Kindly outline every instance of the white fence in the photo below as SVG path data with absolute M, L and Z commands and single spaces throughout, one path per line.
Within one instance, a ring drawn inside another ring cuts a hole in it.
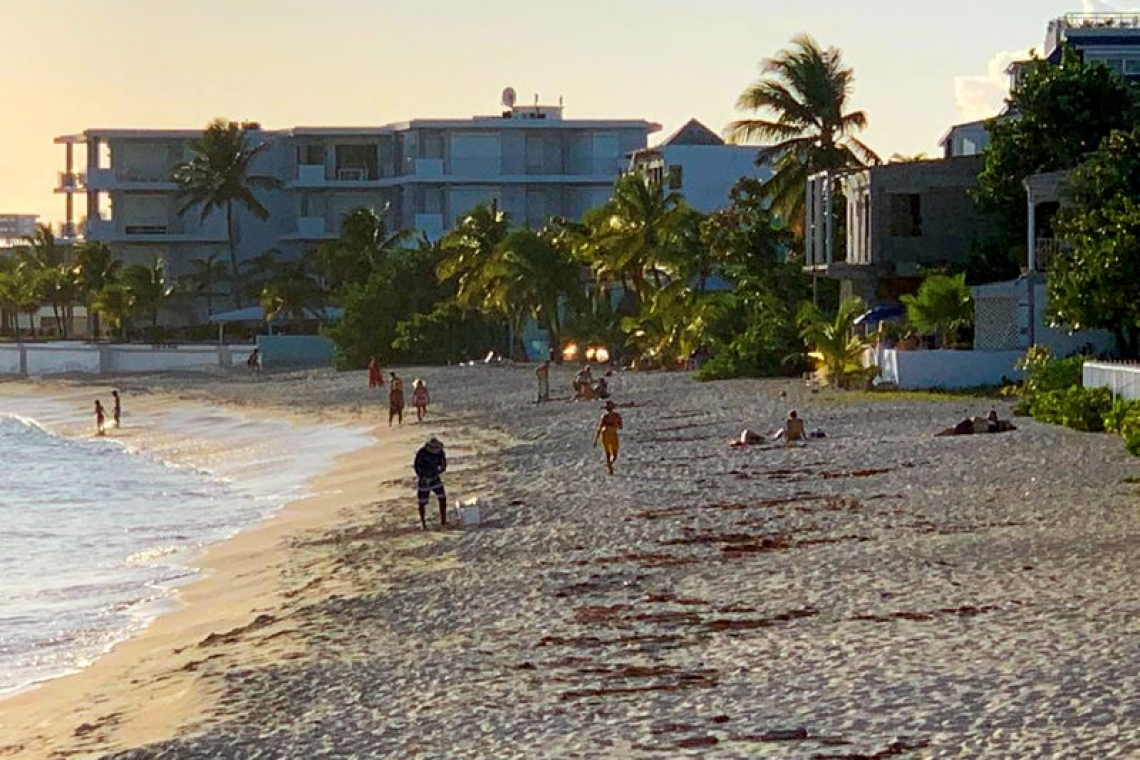
M 1084 362 L 1082 370 L 1082 383 L 1086 388 L 1101 387 L 1110 388 L 1114 396 L 1120 397 L 1130 401 L 1140 398 L 1140 364 L 1123 364 L 1104 362 Z
M 231 367 L 235 360 L 243 362 L 253 347 L 249 345 L 171 345 L 93 344 L 63 341 L 50 343 L 0 343 L 0 375 L 39 376 L 58 374 L 121 374 L 183 370 L 188 371 L 214 371 Z
M 1018 379 L 1022 375 L 1015 367 L 1016 362 L 1025 354 L 1021 351 L 904 350 L 877 348 L 868 350 L 864 358 L 864 365 L 876 364 L 880 371 L 879 382 L 893 384 L 902 389 L 958 389 L 1001 384 L 1003 379 Z

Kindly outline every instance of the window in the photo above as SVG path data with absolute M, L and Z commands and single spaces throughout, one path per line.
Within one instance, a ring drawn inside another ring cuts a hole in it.
M 890 194 L 888 198 L 890 219 L 889 232 L 890 237 L 920 237 L 922 233 L 921 198 L 920 194 Z
M 1140 59 L 1131 58 L 1124 60 L 1124 74 L 1130 76 L 1140 76 Z
M 683 188 L 683 167 L 678 165 L 668 167 L 668 188 L 672 190 L 679 190 Z
M 302 145 L 297 147 L 298 155 L 298 164 L 303 165 L 314 165 L 323 166 L 325 162 L 325 149 L 323 145 Z

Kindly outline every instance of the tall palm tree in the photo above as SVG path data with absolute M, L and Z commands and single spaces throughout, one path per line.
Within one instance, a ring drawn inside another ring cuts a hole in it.
M 477 206 L 460 220 L 459 224 L 440 240 L 442 256 L 437 267 L 437 275 L 441 281 L 455 280 L 457 285 L 457 299 L 461 304 L 472 303 L 480 299 L 485 270 L 491 264 L 498 246 L 506 238 L 508 231 L 507 215 L 499 210 L 495 202 Z
M 283 261 L 275 262 L 269 277 L 263 285 L 259 299 L 267 321 L 272 321 L 280 317 L 287 317 L 299 322 L 308 317 L 316 316 L 318 320 L 323 321 L 325 298 L 325 291 L 318 281 L 316 272 L 310 258 L 306 257 L 296 261 Z
M 93 308 L 96 294 L 119 279 L 122 267 L 121 261 L 115 259 L 107 243 L 95 241 L 87 241 L 77 249 L 75 267 L 79 292 L 87 308 L 88 314 L 88 324 L 92 337 L 98 337 L 100 331 L 99 312 Z
M 611 200 L 602 206 L 587 213 L 585 220 L 589 232 L 588 243 L 581 249 L 601 284 L 621 284 L 635 302 L 635 307 L 649 299 L 653 287 L 661 287 L 666 266 L 678 243 L 678 235 L 688 210 L 679 194 L 665 190 L 661 182 L 644 173 L 629 173 L 617 180 Z
M 511 231 L 497 248 L 482 285 L 485 295 L 485 299 L 501 305 L 499 309 L 517 320 L 513 332 L 519 335 L 523 316 L 530 315 L 548 332 L 550 346 L 560 347 L 562 342 L 563 311 L 574 311 L 584 297 L 580 267 L 548 236 L 527 228 L 521 228 Z
M 135 295 L 129 286 L 121 282 L 115 282 L 106 286 L 95 294 L 93 300 L 93 307 L 107 323 L 108 327 L 122 338 L 126 337 L 126 330 L 129 317 L 135 306 Z
M 214 211 L 225 211 L 227 240 L 232 276 L 232 285 L 235 307 L 242 308 L 242 285 L 236 250 L 234 215 L 235 205 L 242 207 L 259 219 L 268 219 L 269 211 L 257 197 L 256 191 L 275 189 L 282 185 L 275 177 L 250 174 L 255 159 L 269 148 L 269 142 L 252 142 L 252 126 L 217 118 L 208 125 L 201 137 L 191 142 L 192 159 L 176 165 L 171 175 L 180 188 L 179 198 L 182 204 L 178 212 L 181 217 L 195 207 L 200 208 L 200 219 L 204 222 Z
M 161 260 L 156 259 L 151 265 L 131 265 L 124 270 L 123 278 L 133 297 L 134 310 L 141 313 L 150 319 L 152 328 L 157 328 L 159 310 L 165 300 L 171 293 L 171 288 L 166 279 L 165 268 Z
M 737 110 L 767 113 L 759 117 L 734 121 L 728 127 L 728 137 L 734 142 L 755 140 L 775 143 L 761 151 L 757 162 L 771 162 L 776 172 L 765 183 L 765 194 L 771 201 L 773 209 L 798 235 L 803 233 L 808 175 L 823 171 L 836 171 L 879 163 L 878 155 L 853 135 L 866 127 L 867 117 L 863 111 L 846 111 L 853 81 L 853 71 L 842 63 L 839 50 L 834 47 L 823 49 L 810 36 L 802 35 L 792 39 L 792 47 L 761 63 L 761 77 L 746 88 L 737 101 Z

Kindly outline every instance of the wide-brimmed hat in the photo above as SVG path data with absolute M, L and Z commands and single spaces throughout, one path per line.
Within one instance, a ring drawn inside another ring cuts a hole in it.
M 443 444 L 439 439 L 433 436 L 427 442 L 424 448 L 431 453 L 437 453 L 443 450 Z

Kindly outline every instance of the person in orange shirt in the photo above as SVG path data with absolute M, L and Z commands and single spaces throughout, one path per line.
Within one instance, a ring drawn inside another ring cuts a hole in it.
M 595 434 L 593 445 L 596 447 L 600 439 L 605 455 L 606 469 L 609 474 L 614 474 L 614 467 L 620 448 L 619 432 L 623 427 L 623 421 L 621 415 L 614 410 L 615 406 L 613 401 L 606 401 L 604 414 L 602 416 Z

